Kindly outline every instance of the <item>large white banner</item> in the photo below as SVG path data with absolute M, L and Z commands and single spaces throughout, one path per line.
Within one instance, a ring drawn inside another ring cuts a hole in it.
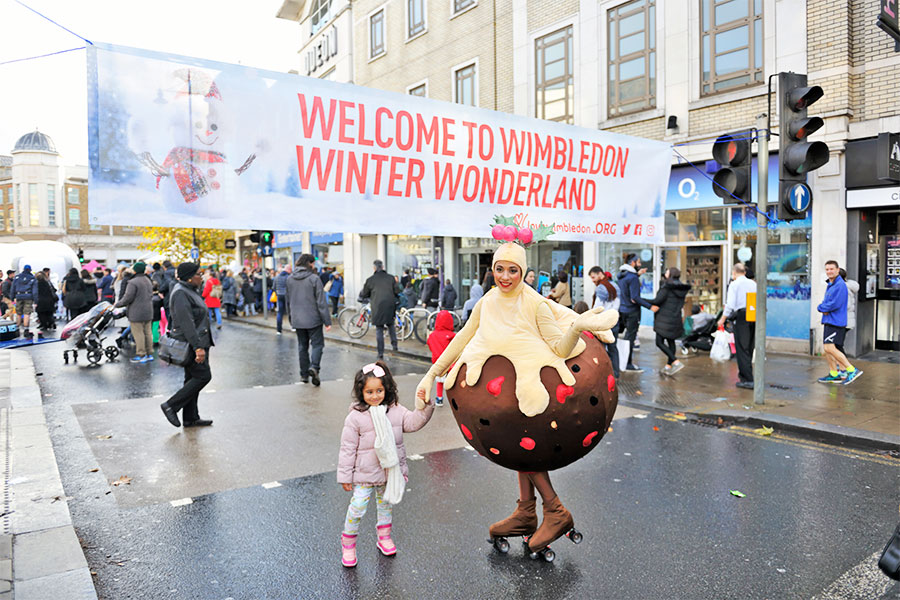
M 514 218 L 518 227 L 554 225 L 557 240 L 663 242 L 665 198 L 670 170 L 671 148 L 665 143 L 351 85 L 121 47 L 95 45 L 88 48 L 90 174 L 89 191 L 90 223 L 212 228 L 339 231 L 374 233 L 486 236 L 495 214 Z

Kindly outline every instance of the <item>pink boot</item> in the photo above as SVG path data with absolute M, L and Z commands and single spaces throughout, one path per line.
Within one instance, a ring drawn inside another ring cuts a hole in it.
M 383 555 L 388 556 L 395 555 L 397 550 L 395 545 L 391 537 L 391 529 L 392 527 L 389 523 L 388 525 L 377 526 L 377 538 L 378 536 L 377 546 Z
M 356 543 L 357 539 L 357 535 L 353 535 L 341 534 L 342 556 L 342 565 L 349 568 L 357 565 Z

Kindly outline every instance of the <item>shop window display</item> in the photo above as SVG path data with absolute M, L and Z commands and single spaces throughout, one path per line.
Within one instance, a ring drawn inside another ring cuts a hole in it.
M 812 221 L 810 210 L 806 219 L 780 223 L 767 229 L 768 238 L 767 299 L 767 336 L 800 339 L 809 339 L 810 300 L 811 292 L 809 274 L 809 241 Z M 759 277 L 755 256 L 756 244 L 757 220 L 755 209 L 747 207 L 732 209 L 733 262 L 744 262 Z

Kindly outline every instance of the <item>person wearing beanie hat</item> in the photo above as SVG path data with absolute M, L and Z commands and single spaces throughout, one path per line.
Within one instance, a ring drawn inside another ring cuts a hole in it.
M 121 298 L 114 306 L 119 307 L 127 307 L 126 313 L 135 343 L 135 355 L 130 361 L 134 363 L 145 363 L 154 360 L 152 354 L 153 289 L 151 279 L 144 273 L 146 265 L 142 262 L 136 262 L 132 268 L 134 274 L 129 281 Z
M 134 263 L 132 267 L 133 271 L 137 274 L 144 274 L 146 270 L 146 263 L 142 262 L 143 261 L 139 261 Z
M 194 360 L 184 367 L 186 383 L 165 402 L 159 406 L 167 419 L 173 426 L 178 427 L 182 425 L 177 413 L 181 410 L 184 427 L 208 426 L 212 424 L 212 420 L 200 418 L 198 410 L 199 392 L 212 380 L 208 353 L 213 343 L 207 306 L 199 291 L 202 281 L 202 273 L 197 263 L 183 262 L 177 268 L 177 281 L 170 292 L 168 317 L 170 321 L 170 330 L 169 335 L 175 339 L 188 342 Z
M 504 243 L 494 252 L 492 272 L 495 285 L 474 307 L 467 322 L 416 387 L 417 409 L 429 401 L 435 377 L 446 375 L 445 389 L 463 434 L 479 453 L 501 466 L 518 471 L 519 501 L 513 515 L 491 526 L 490 533 L 498 550 L 509 547 L 505 536 L 526 535 L 529 552 L 553 560 L 547 545 L 568 532 L 574 540 L 581 535 L 573 530 L 574 520 L 552 487 L 548 471 L 570 464 L 591 450 L 607 429 L 618 401 L 612 384 L 607 391 L 607 373 L 613 376 L 599 341 L 612 342 L 610 328 L 618 322 L 618 313 L 597 308 L 580 315 L 545 298 L 523 281 L 527 268 L 525 248 L 516 242 Z M 544 520 L 538 528 L 535 490 L 542 496 Z M 487 404 L 474 398 L 485 390 L 498 400 Z M 552 403 L 548 386 L 556 393 Z

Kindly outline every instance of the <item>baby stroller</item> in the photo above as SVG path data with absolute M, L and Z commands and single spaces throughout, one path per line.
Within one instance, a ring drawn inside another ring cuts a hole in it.
M 103 349 L 103 342 L 106 338 L 100 336 L 118 315 L 110 303 L 104 301 L 95 305 L 87 312 L 74 318 L 64 326 L 61 332 L 60 339 L 69 341 L 73 347 L 63 351 L 64 364 L 68 364 L 70 352 L 74 362 L 77 362 L 79 349 L 86 350 L 88 362 L 92 365 L 98 365 L 104 356 L 112 363 L 119 354 L 119 348 L 115 346 L 108 346 Z
M 683 338 L 681 342 L 681 351 L 684 356 L 690 353 L 696 353 L 699 351 L 709 352 L 712 347 L 713 341 L 713 335 L 718 329 L 718 321 L 721 317 L 723 311 L 719 311 L 714 319 L 711 320 L 705 325 L 699 329 L 691 331 L 691 333 Z

